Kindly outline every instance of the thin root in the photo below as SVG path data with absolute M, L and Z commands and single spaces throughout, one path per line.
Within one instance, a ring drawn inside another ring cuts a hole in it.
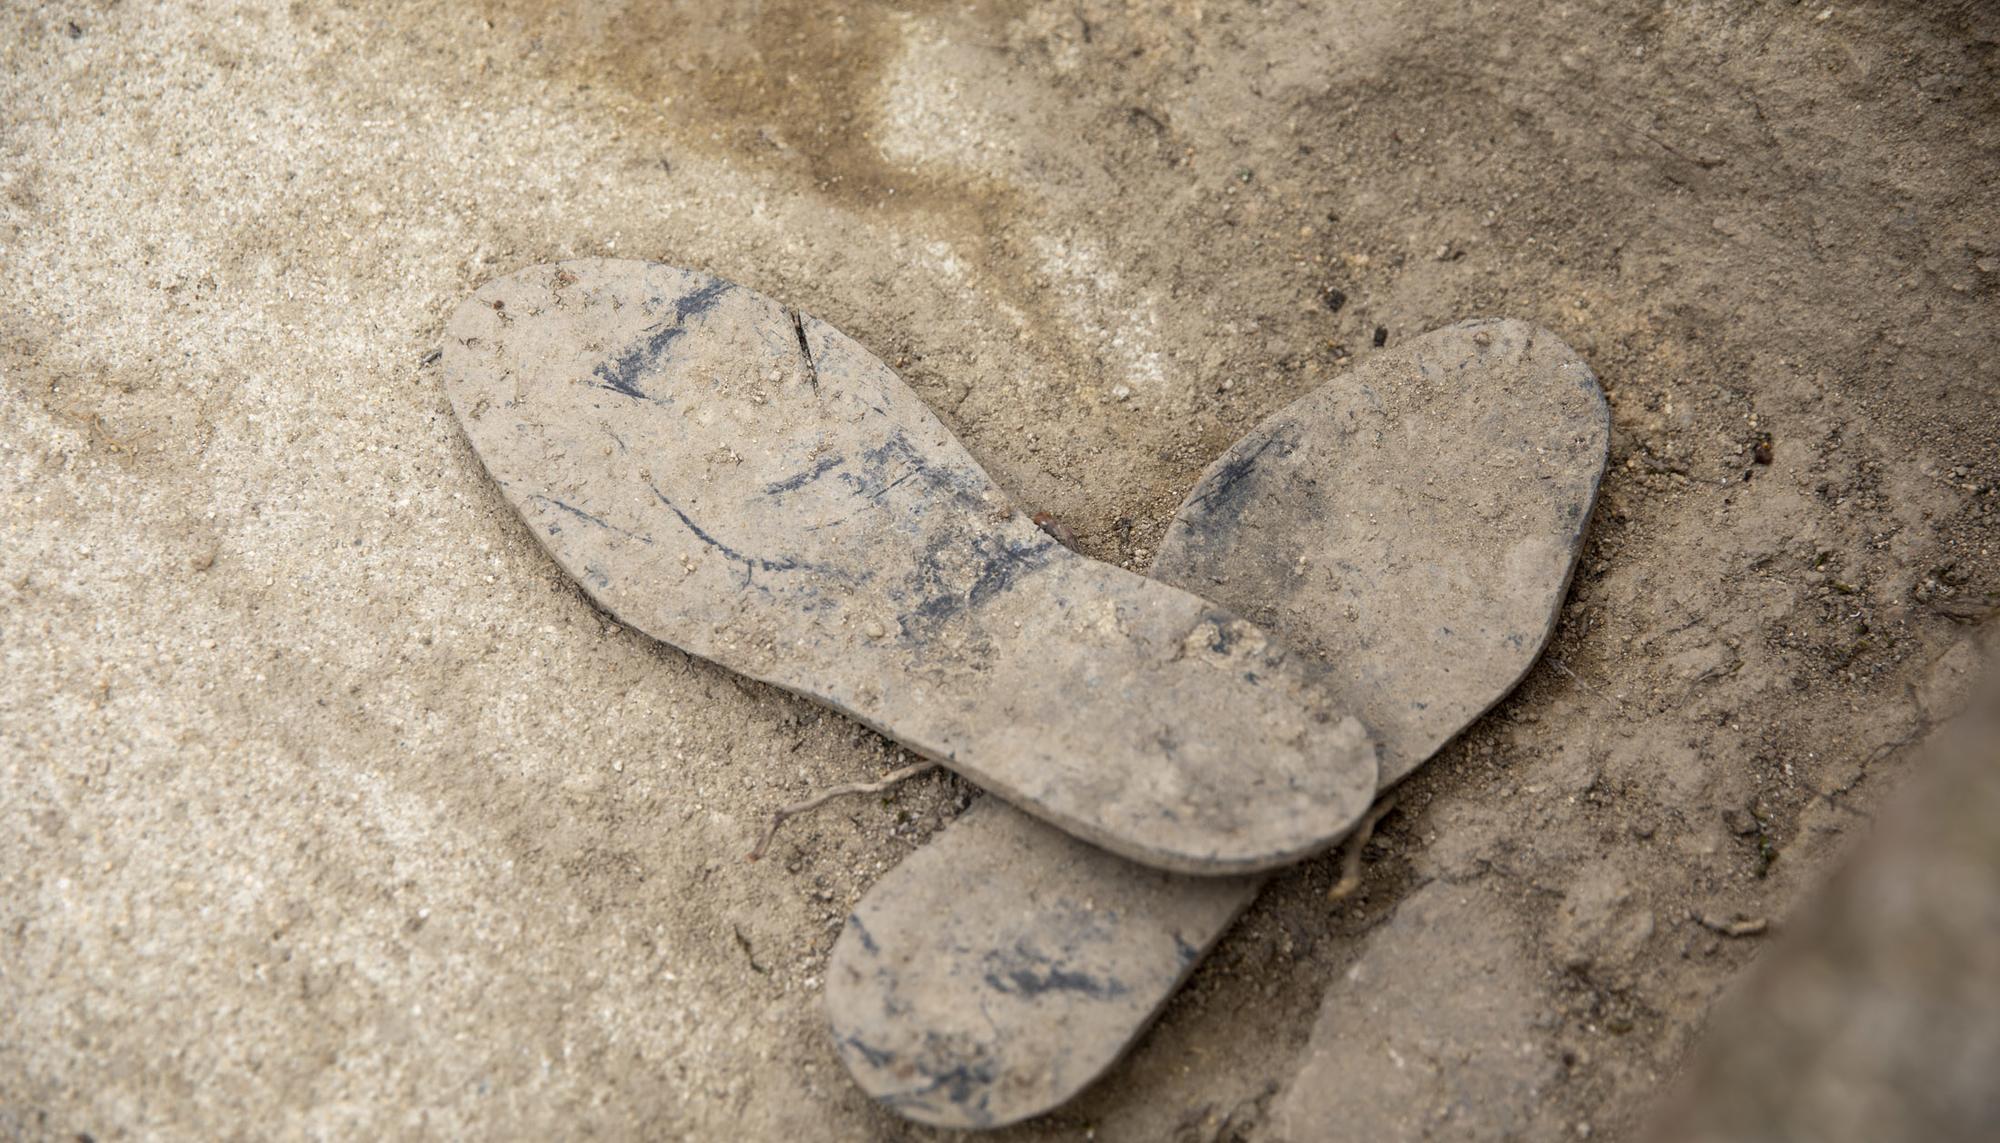
M 875 781 L 848 783 L 828 788 L 800 802 L 782 807 L 775 811 L 764 835 L 746 859 L 753 862 L 760 860 L 784 822 L 795 816 L 808 812 L 836 798 L 849 795 L 882 792 L 902 782 L 930 771 L 938 765 L 936 761 L 924 760 L 898 769 Z
M 1328 901 L 1342 901 L 1358 890 L 1362 882 L 1361 872 L 1362 854 L 1377 825 L 1396 805 L 1396 798 L 1390 795 L 1377 803 L 1363 818 L 1350 838 L 1343 859 L 1341 876 L 1328 893 Z
M 1584 679 L 1561 660 L 1551 656 L 1547 660 L 1552 667 L 1576 683 L 1588 693 L 1618 710 L 1623 712 L 1623 704 L 1614 697 L 1608 696 Z

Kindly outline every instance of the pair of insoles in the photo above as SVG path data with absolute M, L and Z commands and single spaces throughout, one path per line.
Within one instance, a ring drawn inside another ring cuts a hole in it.
M 1272 417 L 1211 466 L 1170 527 L 1150 579 L 1069 552 L 1019 511 L 890 369 L 836 329 L 739 287 L 666 265 L 590 259 L 526 270 L 483 286 L 451 319 L 444 362 L 450 397 L 476 453 L 550 553 L 612 615 L 659 640 L 831 706 L 996 792 L 878 883 L 851 916 L 827 972 L 827 1006 L 840 1054 L 863 1088 L 912 1119 L 955 1127 L 1005 1124 L 1057 1106 L 1115 1061 L 1254 894 L 1264 873 L 1324 849 L 1349 831 L 1374 798 L 1511 689 L 1545 644 L 1573 566 L 1606 457 L 1609 419 L 1591 371 L 1554 337 L 1517 322 L 1466 322 L 1385 353 Z

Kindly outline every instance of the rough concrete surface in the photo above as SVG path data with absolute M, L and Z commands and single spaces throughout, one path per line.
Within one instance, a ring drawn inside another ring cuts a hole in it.
M 1001 1138 L 1267 1138 L 1327 993 L 1398 904 L 1428 880 L 1476 883 L 1543 986 L 1534 1049 L 1556 1063 L 1546 1113 L 1596 1138 L 1632 1136 L 1719 996 L 1767 938 L 1723 936 L 1694 919 L 1786 921 L 1915 763 L 1909 753 L 1999 595 L 1998 13 L 1983 2 L 1718 5 L 1112 0 L 1013 5 L 671 4 L 505 0 L 269 4 L 80 2 L 0 8 L 0 924 L 0 1129 L 32 1138 L 265 1135 L 922 1138 L 850 1085 L 826 1041 L 818 980 L 840 922 L 871 881 L 966 804 L 970 787 L 941 775 L 790 822 L 763 862 L 742 861 L 774 807 L 895 765 L 897 751 L 844 719 L 669 651 L 594 612 L 480 475 L 430 361 L 452 306 L 492 276 L 569 256 L 637 256 L 705 269 L 820 316 L 896 368 L 1000 486 L 1066 525 L 1086 554 L 1142 569 L 1196 474 L 1255 423 L 1386 341 L 1502 311 L 1547 326 L 1596 368 L 1613 411 L 1612 471 L 1551 650 L 1517 693 L 1414 776 L 1370 848 L 1363 893 L 1328 907 L 1329 859 L 1278 876 L 1129 1058 L 1078 1103 Z
M 1504 919 L 1507 905 L 1478 883 L 1462 886 L 1436 879 L 1413 892 L 1369 939 L 1362 957 L 1330 986 L 1309 1049 L 1271 1118 L 1273 1138 L 1283 1140 L 1374 1139 L 1551 1139 L 1567 1134 L 1560 1107 L 1543 1097 L 1559 1080 L 1560 1064 L 1538 1044 L 1544 1029 L 1536 1027 L 1550 1001 L 1531 954 Z
M 1166 530 L 1151 574 L 1259 617 L 1293 652 L 1320 664 L 1337 707 L 1355 712 L 1377 735 L 1383 788 L 1403 778 L 1515 686 L 1541 653 L 1561 608 L 1605 469 L 1610 424 L 1600 387 L 1586 364 L 1549 332 L 1517 321 L 1472 321 L 1433 331 L 1377 356 L 1271 415 L 1208 466 Z M 1221 889 L 1202 878 L 1163 879 L 1102 855 L 1001 804 L 978 805 L 872 887 L 849 918 L 826 970 L 827 1009 L 840 1058 L 869 1093 L 922 1123 L 985 1127 L 1045 1112 L 1076 1094 L 1122 1054 L 1262 886 L 1252 878 Z

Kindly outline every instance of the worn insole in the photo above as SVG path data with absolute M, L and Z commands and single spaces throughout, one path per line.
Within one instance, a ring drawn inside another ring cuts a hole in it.
M 1553 335 L 1516 321 L 1480 321 L 1448 327 L 1381 354 L 1269 418 L 1209 468 L 1168 528 L 1154 575 L 1232 606 L 1328 666 L 1342 705 L 1357 712 L 1381 742 L 1381 785 L 1397 782 L 1513 688 L 1545 646 L 1566 591 L 1608 453 L 1609 414 L 1592 371 Z M 1140 867 L 1074 841 L 986 799 L 879 880 L 852 913 L 830 957 L 825 1001 L 839 1054 L 863 1089 L 910 1119 L 953 1127 L 1000 1126 L 1052 1109 L 1081 1090 L 1122 1054 L 1257 891 L 1262 877 L 1186 878 Z
M 1319 851 L 1341 837 L 1365 809 L 1376 783 L 1375 750 L 1365 731 L 1316 679 L 1323 669 L 1196 594 L 1069 552 L 1016 510 L 958 442 L 890 369 L 836 329 L 748 290 L 702 274 L 640 261 L 591 259 L 532 267 L 483 285 L 449 320 L 443 365 L 451 403 L 485 468 L 555 560 L 612 614 L 658 640 L 837 709 L 1078 837 L 1147 865 L 1202 875 L 1270 869 Z

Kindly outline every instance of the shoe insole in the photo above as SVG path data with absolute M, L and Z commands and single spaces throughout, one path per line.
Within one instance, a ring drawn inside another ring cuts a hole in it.
M 1455 325 L 1382 353 L 1271 417 L 1209 467 L 1168 530 L 1154 565 L 1155 576 L 1229 605 L 1327 665 L 1343 706 L 1356 711 L 1381 742 L 1381 785 L 1397 782 L 1512 689 L 1542 651 L 1564 598 L 1607 457 L 1609 414 L 1592 371 L 1553 335 L 1516 321 Z M 829 959 L 826 1004 L 839 1055 L 863 1089 L 912 1120 L 952 1127 L 1000 1126 L 1052 1109 L 1080 1091 L 1124 1053 L 1259 888 L 1262 878 L 1186 878 L 1140 867 L 1065 837 L 986 799 L 879 880 L 853 912 Z
M 1317 679 L 1324 669 L 1197 594 L 1071 553 L 1018 511 L 922 402 L 882 363 L 836 329 L 729 282 L 659 264 L 593 259 L 532 267 L 484 285 L 450 318 L 443 361 L 451 403 L 483 465 L 547 551 L 605 610 L 648 635 L 737 672 L 817 700 L 954 769 L 1039 819 L 1136 862 L 1187 873 L 1222 874 L 1274 868 L 1320 851 L 1341 837 L 1364 811 L 1377 783 L 1374 743 Z

